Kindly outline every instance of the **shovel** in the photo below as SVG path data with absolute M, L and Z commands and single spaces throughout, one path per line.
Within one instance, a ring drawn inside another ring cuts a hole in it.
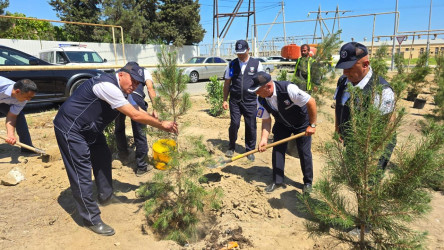
M 40 154 L 41 158 L 43 162 L 49 162 L 50 156 L 51 155 L 46 154 L 46 152 L 44 150 L 33 147 L 19 142 L 16 142 L 15 145 L 19 146 L 26 149 L 30 150 L 38 154 Z M 0 138 L 6 140 L 6 137 L 2 135 L 0 135 Z
M 229 159 L 225 160 L 222 158 L 217 162 L 214 164 L 209 165 L 208 168 L 216 168 L 222 166 L 223 166 L 228 163 L 230 163 L 234 161 L 242 158 L 247 156 L 258 152 L 259 150 L 260 149 L 256 149 L 252 150 L 242 154 L 240 154 Z M 286 142 L 296 139 L 305 135 L 305 132 L 301 132 L 301 133 L 294 135 L 278 141 L 272 143 L 265 146 L 266 149 L 273 147 Z

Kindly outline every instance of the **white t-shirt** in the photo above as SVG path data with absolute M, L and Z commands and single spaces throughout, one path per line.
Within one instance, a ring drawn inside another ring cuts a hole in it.
M 239 60 L 239 65 L 241 69 L 242 74 L 243 74 L 248 63 L 251 57 L 248 57 L 247 61 L 245 62 L 241 62 L 243 61 Z M 225 72 L 225 79 L 231 79 L 230 73 L 229 66 L 227 66 Z M 258 69 L 257 67 L 257 72 L 264 71 L 261 63 L 259 60 Z
M 116 73 L 116 77 L 118 82 L 118 87 L 112 83 L 110 82 L 102 82 L 98 83 L 93 86 L 93 92 L 97 97 L 111 105 L 112 110 L 123 106 L 130 103 L 133 105 L 137 105 L 130 95 L 125 94 L 121 89 L 120 86 L 118 75 L 118 73 Z
M 393 112 L 394 108 L 395 100 L 395 96 L 393 90 L 390 88 L 384 88 L 381 95 L 376 95 L 374 100 L 374 104 L 378 106 L 382 114 L 387 114 Z M 369 71 L 366 75 L 358 84 L 353 87 L 356 87 L 362 89 L 367 85 L 372 76 L 373 72 L 371 66 Z M 344 91 L 343 97 L 341 101 L 343 105 L 350 97 L 350 94 L 346 91 Z M 334 95 L 334 100 L 339 101 L 335 99 L 338 91 L 338 88 L 337 88 Z M 347 80 L 344 84 L 346 84 L 350 83 L 348 79 Z M 380 102 L 380 101 L 382 95 L 382 102 Z
M 308 102 L 311 97 L 310 95 L 305 92 L 301 90 L 294 84 L 289 84 L 287 88 L 287 91 L 290 98 L 292 102 L 296 105 L 300 107 L 304 106 Z M 277 96 L 275 83 L 273 80 L 273 95 L 270 97 L 266 97 L 265 99 L 272 109 L 278 111 Z M 258 108 L 257 117 L 261 119 L 266 119 L 270 118 L 270 114 L 259 102 L 257 98 L 257 104 Z

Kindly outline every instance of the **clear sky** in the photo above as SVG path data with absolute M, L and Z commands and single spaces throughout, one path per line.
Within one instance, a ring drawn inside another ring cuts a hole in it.
M 338 4 L 340 10 L 352 11 L 340 16 L 394 11 L 396 0 L 374 0 L 370 1 L 354 0 L 284 0 L 285 21 L 309 19 L 315 19 L 317 14 L 311 14 L 307 17 L 308 11 L 317 11 L 319 6 L 324 10 L 335 10 Z M 426 30 L 428 27 L 430 0 L 399 0 L 398 7 L 400 15 L 399 31 Z M 10 0 L 10 5 L 6 10 L 12 12 L 19 12 L 31 17 L 59 20 L 47 0 Z M 343 31 L 342 40 L 349 41 L 352 37 L 357 41 L 363 41 L 365 37 L 370 41 L 372 32 L 373 16 L 366 17 L 341 19 L 340 23 Z M 281 9 L 281 0 L 256 0 L 256 24 L 271 23 Z M 201 6 L 201 22 L 206 33 L 203 43 L 207 44 L 212 43 L 213 37 L 212 26 L 213 0 L 200 0 Z M 230 42 L 240 39 L 244 39 L 246 35 L 247 18 L 236 18 L 229 30 L 224 42 Z M 394 28 L 394 14 L 376 16 L 375 35 L 392 35 Z M 315 22 L 307 22 L 303 23 L 286 24 L 286 36 L 313 35 Z M 431 29 L 444 29 L 444 0 L 433 0 Z M 219 13 L 231 13 L 238 1 L 234 0 L 219 0 Z M 283 37 L 283 24 L 275 24 L 268 35 L 267 40 L 276 37 Z M 270 26 L 258 26 L 258 40 L 262 40 Z M 247 11 L 248 5 L 248 0 L 244 0 L 240 11 Z M 227 19 L 219 19 L 221 30 L 225 24 Z M 333 21 L 326 20 L 327 27 L 331 30 Z M 328 13 L 325 17 L 334 17 L 334 13 Z M 277 20 L 282 22 L 282 13 Z M 250 19 L 250 24 L 253 24 L 253 15 Z M 295 41 L 299 43 L 306 41 Z M 319 34 L 319 24 L 317 29 Z

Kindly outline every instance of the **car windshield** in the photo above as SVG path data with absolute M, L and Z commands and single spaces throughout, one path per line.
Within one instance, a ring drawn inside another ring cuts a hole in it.
M 204 57 L 194 57 L 190 59 L 187 63 L 191 64 L 195 63 L 195 64 L 199 63 L 203 63 L 205 59 Z
M 103 63 L 103 59 L 95 52 L 79 51 L 67 51 L 65 52 L 71 63 Z

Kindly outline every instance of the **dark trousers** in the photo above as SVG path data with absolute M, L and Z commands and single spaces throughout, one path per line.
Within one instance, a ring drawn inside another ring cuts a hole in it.
M 136 148 L 136 161 L 138 169 L 146 169 L 148 165 L 146 159 L 148 152 L 148 147 L 146 133 L 146 125 L 136 122 L 131 120 L 132 129 Z M 127 141 L 125 133 L 125 122 L 126 116 L 121 112 L 115 121 L 115 136 L 118 150 L 120 155 L 128 155 Z M 132 94 L 132 97 L 139 107 L 146 111 L 148 106 L 142 97 L 136 94 Z
M 16 131 L 20 142 L 30 146 L 32 146 L 31 136 L 30 135 L 27 124 L 25 116 L 22 110 L 18 115 L 17 117 L 16 124 Z M 5 117 L 8 113 L 10 109 L 10 105 L 8 104 L 1 103 L 0 106 L 0 114 L 5 115 Z
M 231 120 L 229 130 L 229 150 L 235 150 L 235 142 L 236 142 L 240 125 L 241 116 L 244 115 L 245 127 L 245 147 L 247 152 L 255 149 L 256 145 L 256 129 L 257 131 L 256 119 L 257 105 L 256 101 L 249 103 L 239 102 L 230 99 L 229 104 L 230 112 L 230 116 Z
M 106 139 L 104 135 L 100 134 L 94 138 L 87 138 L 79 133 L 73 132 L 65 133 L 55 127 L 55 133 L 57 141 L 68 176 L 73 196 L 79 213 L 83 220 L 85 225 L 90 226 L 102 222 L 100 216 L 100 210 L 93 196 L 93 185 L 91 173 L 92 168 L 98 193 L 99 200 L 104 200 L 110 197 L 113 191 L 112 184 L 111 153 L 106 143 Z
M 304 184 L 312 184 L 313 176 L 313 168 L 311 147 L 312 137 L 310 136 L 304 136 L 296 139 L 297 148 L 300 160 L 301 169 L 303 174 L 303 180 Z M 283 183 L 284 181 L 285 154 L 287 149 L 287 142 L 273 147 L 272 155 L 273 177 L 274 183 L 279 184 Z M 286 126 L 280 123 L 277 123 L 273 126 L 274 142 L 284 139 L 294 134 L 300 133 L 306 130 L 303 128 L 298 130 L 286 127 Z

